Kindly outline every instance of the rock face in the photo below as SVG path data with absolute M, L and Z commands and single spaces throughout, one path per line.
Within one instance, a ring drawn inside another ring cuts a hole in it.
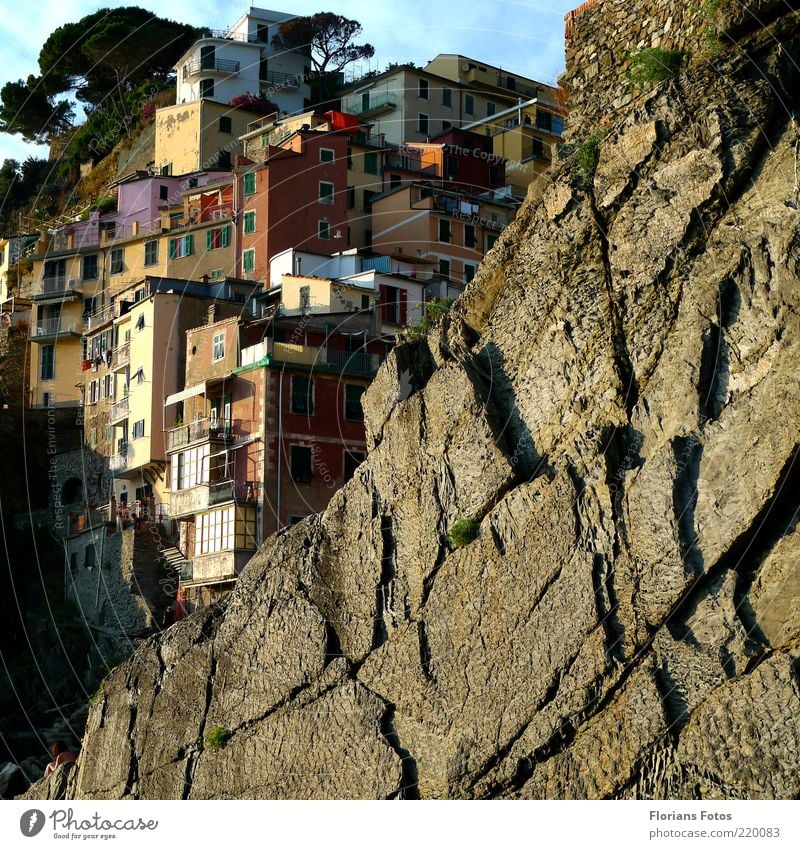
M 266 542 L 224 604 L 195 615 L 145 645 L 107 679 L 90 714 L 78 768 L 67 792 L 73 798 L 377 797 L 426 798 L 792 798 L 800 794 L 800 535 L 795 529 L 800 503 L 800 328 L 798 136 L 800 15 L 787 13 L 711 63 L 697 66 L 639 98 L 602 141 L 595 173 L 579 155 L 565 161 L 549 185 L 533 190 L 517 221 L 504 234 L 448 320 L 424 341 L 398 348 L 365 398 L 370 456 L 323 514 L 283 531 Z M 446 533 L 462 517 L 479 523 L 479 537 L 461 549 L 451 548 Z

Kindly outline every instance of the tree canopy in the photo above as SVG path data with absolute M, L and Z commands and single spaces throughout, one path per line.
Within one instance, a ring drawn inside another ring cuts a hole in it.
M 313 15 L 294 18 L 287 21 L 281 25 L 272 40 L 273 46 L 278 50 L 295 50 L 309 52 L 313 69 L 322 80 L 330 73 L 340 71 L 347 65 L 360 59 L 371 58 L 374 54 L 374 47 L 367 43 L 359 45 L 351 43 L 362 31 L 362 26 L 358 21 L 330 12 L 321 12 Z

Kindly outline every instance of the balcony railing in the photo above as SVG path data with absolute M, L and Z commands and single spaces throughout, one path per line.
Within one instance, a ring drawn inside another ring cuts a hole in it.
M 200 58 L 189 63 L 185 68 L 185 76 L 191 76 L 203 72 L 216 72 L 234 75 L 238 74 L 240 69 L 240 62 L 233 60 Z
M 118 471 L 127 468 L 128 460 L 128 454 L 127 445 L 121 447 L 119 452 L 111 457 L 109 463 L 109 467 L 111 471 Z
M 329 369 L 339 372 L 344 372 L 370 376 L 374 376 L 384 358 L 380 355 L 361 351 L 354 352 L 324 347 L 317 348 L 276 342 L 272 347 L 271 357 L 274 361 L 309 366 L 307 367 Z
M 65 294 L 69 292 L 80 292 L 80 282 L 78 278 L 69 278 L 57 276 L 58 277 L 43 277 L 35 294 L 40 295 L 50 295 Z
M 112 361 L 113 367 L 123 366 L 130 361 L 130 343 L 127 342 L 113 350 L 113 357 Z
M 260 82 L 264 82 L 272 85 L 276 85 L 282 88 L 298 88 L 302 81 L 302 75 L 298 74 L 292 75 L 281 72 L 268 71 L 260 77 Z
M 114 421 L 123 419 L 129 415 L 129 396 L 124 396 L 124 397 L 112 405 L 111 414 L 111 420 Z
M 387 111 L 395 109 L 397 105 L 397 101 L 394 93 L 385 92 L 380 93 L 370 93 L 367 103 L 362 102 L 355 108 L 350 108 L 346 110 L 352 114 L 360 115 L 364 115 L 380 111 Z
M 73 321 L 71 322 L 65 321 L 60 318 L 53 318 L 40 320 L 37 324 L 32 327 L 31 335 L 34 337 L 39 337 L 56 336 L 62 334 L 80 334 L 80 326 L 79 322 Z
M 239 419 L 227 421 L 214 420 L 206 417 L 173 428 L 167 431 L 167 450 L 171 451 L 194 442 L 209 439 L 235 440 L 242 432 L 243 420 Z

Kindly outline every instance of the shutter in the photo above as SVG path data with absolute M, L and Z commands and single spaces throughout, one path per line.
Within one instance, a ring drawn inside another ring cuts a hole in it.
M 399 317 L 401 325 L 407 325 L 408 303 L 408 292 L 404 289 L 399 289 L 400 303 L 400 315 Z
M 382 284 L 380 287 L 380 294 L 379 298 L 380 308 L 380 315 L 381 321 L 388 321 L 388 287 Z
M 185 252 L 185 256 L 190 256 L 193 251 L 193 235 L 188 235 L 184 237 Z
M 228 247 L 229 243 L 229 236 L 230 226 L 226 225 L 222 230 L 221 239 L 221 247 Z
M 177 239 L 170 239 L 169 244 L 169 258 L 173 260 L 176 256 L 177 243 Z
M 209 228 L 206 232 L 206 250 L 208 251 L 212 250 L 213 246 L 213 230 Z

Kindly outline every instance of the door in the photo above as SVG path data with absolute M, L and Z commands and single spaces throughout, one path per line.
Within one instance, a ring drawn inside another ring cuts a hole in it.
M 210 45 L 201 47 L 200 61 L 201 63 L 201 70 L 214 70 L 215 66 L 215 45 Z

